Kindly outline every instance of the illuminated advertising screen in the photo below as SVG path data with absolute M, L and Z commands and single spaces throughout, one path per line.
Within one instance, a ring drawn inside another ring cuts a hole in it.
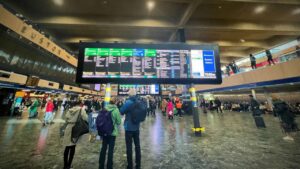
M 219 59 L 218 46 L 214 45 L 198 45 L 176 44 L 123 44 L 115 43 L 111 44 L 107 43 L 80 43 L 77 76 L 77 82 L 82 83 L 105 83 L 109 82 L 113 83 L 130 84 L 151 84 L 155 83 L 160 84 L 187 84 L 191 83 L 200 84 L 217 84 L 221 83 L 220 63 Z
M 118 90 L 118 95 L 128 95 L 130 89 L 133 88 L 134 88 L 138 96 L 139 95 L 159 95 L 160 93 L 160 86 L 157 84 L 146 85 L 130 84 L 121 84 L 123 85 L 119 85 Z

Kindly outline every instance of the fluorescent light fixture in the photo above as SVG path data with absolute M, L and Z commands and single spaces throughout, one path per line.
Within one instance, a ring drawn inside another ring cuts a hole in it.
M 53 0 L 54 4 L 58 6 L 62 6 L 64 2 L 64 0 Z
M 256 14 L 259 14 L 265 11 L 266 10 L 266 6 L 257 6 L 254 10 L 255 15 Z
M 149 11 L 153 10 L 153 9 L 155 6 L 155 2 L 153 1 L 148 1 L 147 3 L 147 7 Z
M 292 15 L 296 15 L 300 14 L 300 8 L 298 8 L 292 11 Z

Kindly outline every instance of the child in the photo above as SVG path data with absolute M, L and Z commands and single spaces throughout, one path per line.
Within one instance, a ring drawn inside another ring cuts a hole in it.
M 174 110 L 173 104 L 171 100 L 169 100 L 167 105 L 167 109 L 168 119 L 173 119 L 173 108 Z

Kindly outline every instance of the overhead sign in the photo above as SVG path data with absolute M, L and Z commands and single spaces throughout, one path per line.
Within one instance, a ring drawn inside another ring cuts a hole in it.
M 152 83 L 167 84 L 188 84 L 192 83 L 199 84 L 217 84 L 221 83 L 220 63 L 218 46 L 214 45 L 198 45 L 176 44 L 130 44 L 108 43 L 80 43 L 77 76 L 77 82 L 82 83 L 105 83 L 109 82 L 127 84 L 148 84 Z
M 49 52 L 55 55 L 61 59 L 64 60 L 72 65 L 76 67 L 77 65 L 77 59 L 66 51 L 56 44 L 51 40 L 33 28 L 32 27 L 7 10 L 0 4 L 0 23 L 25 38 L 39 46 L 43 48 Z

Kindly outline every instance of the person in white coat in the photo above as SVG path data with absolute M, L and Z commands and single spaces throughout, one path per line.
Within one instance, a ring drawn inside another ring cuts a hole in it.
M 83 120 L 87 121 L 88 119 L 88 117 L 84 108 L 82 108 L 81 104 L 83 104 L 79 101 L 74 103 L 74 107 L 73 107 L 70 109 L 68 111 L 65 118 L 67 125 L 65 129 L 65 131 L 63 141 L 63 145 L 65 146 L 64 155 L 64 169 L 69 169 L 73 168 L 71 166 L 72 162 L 75 152 L 76 143 L 73 143 L 71 140 L 72 129 L 76 122 L 80 113 Z

